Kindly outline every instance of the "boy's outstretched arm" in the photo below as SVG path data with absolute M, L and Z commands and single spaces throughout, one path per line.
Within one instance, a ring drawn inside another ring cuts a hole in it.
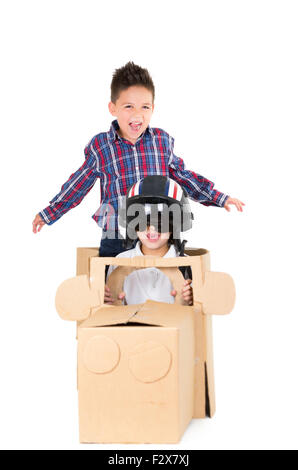
M 230 211 L 230 205 L 235 205 L 238 211 L 243 211 L 242 207 L 244 203 L 237 199 L 214 189 L 214 183 L 202 176 L 190 170 L 186 169 L 183 160 L 175 155 L 173 151 L 174 149 L 174 139 L 169 135 L 170 143 L 170 158 L 169 163 L 170 177 L 179 183 L 187 192 L 189 197 L 193 200 L 208 206 L 211 205 L 220 207 L 224 207 L 228 211 Z
M 98 176 L 97 166 L 95 157 L 91 151 L 90 145 L 85 148 L 85 160 L 82 166 L 74 173 L 70 177 L 63 185 L 60 192 L 50 201 L 50 205 L 38 213 L 35 217 L 32 224 L 34 233 L 38 233 L 45 224 L 50 225 L 54 223 L 68 211 L 78 205 L 94 185 Z

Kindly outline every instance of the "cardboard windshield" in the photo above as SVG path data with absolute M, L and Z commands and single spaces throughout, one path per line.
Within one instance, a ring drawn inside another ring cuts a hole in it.
M 174 304 L 181 304 L 181 292 L 184 280 L 182 274 L 177 268 L 183 266 L 190 266 L 192 270 L 193 304 L 196 310 L 201 310 L 205 314 L 223 315 L 229 313 L 233 308 L 235 300 L 235 287 L 231 276 L 225 273 L 213 272 L 204 269 L 202 256 L 192 256 L 172 258 L 163 258 L 143 256 L 132 258 L 108 258 L 92 257 L 90 263 L 90 279 L 83 275 L 72 278 L 62 283 L 57 292 L 56 299 L 56 308 L 61 318 L 69 320 L 80 320 L 88 318 L 93 312 L 104 305 L 105 265 L 114 265 L 119 267 L 112 272 L 107 283 L 116 299 L 123 288 L 124 278 L 135 269 L 142 269 L 150 267 L 158 268 L 168 276 L 177 294 Z M 114 305 L 121 305 L 121 301 L 117 300 Z

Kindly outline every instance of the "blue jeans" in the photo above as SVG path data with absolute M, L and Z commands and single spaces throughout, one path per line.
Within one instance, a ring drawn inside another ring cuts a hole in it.
M 99 251 L 99 256 L 104 257 L 116 257 L 118 254 L 127 250 L 123 245 L 123 239 L 111 239 L 105 238 L 101 240 Z

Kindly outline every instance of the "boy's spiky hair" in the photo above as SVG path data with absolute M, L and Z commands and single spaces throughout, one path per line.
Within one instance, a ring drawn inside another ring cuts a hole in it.
M 154 86 L 153 81 L 147 69 L 141 67 L 137 65 L 130 61 L 122 67 L 115 70 L 112 80 L 111 85 L 111 100 L 114 104 L 119 97 L 120 92 L 132 86 L 142 86 L 146 88 L 152 92 L 153 102 L 155 97 L 155 90 Z

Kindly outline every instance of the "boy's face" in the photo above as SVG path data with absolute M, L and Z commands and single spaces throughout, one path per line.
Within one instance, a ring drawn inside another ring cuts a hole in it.
M 120 93 L 119 97 L 116 101 L 116 103 L 110 102 L 109 105 L 109 109 L 111 114 L 116 117 L 120 128 L 119 131 L 120 136 L 133 143 L 134 144 L 140 136 L 146 129 L 150 122 L 154 107 L 152 92 L 142 86 L 131 86 Z
M 141 232 L 137 232 L 137 235 L 140 241 L 147 249 L 152 250 L 157 250 L 167 245 L 167 243 L 170 237 L 170 233 L 169 232 L 165 233 L 161 233 L 157 232 L 154 226 L 150 226 L 148 227 L 147 227 L 146 231 Z

